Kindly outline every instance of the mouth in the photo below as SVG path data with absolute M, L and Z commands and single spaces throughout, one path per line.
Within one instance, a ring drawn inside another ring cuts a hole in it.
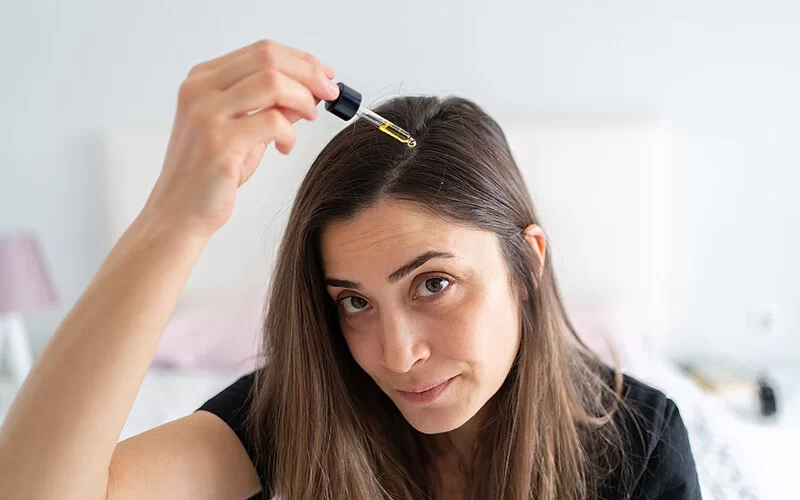
M 448 388 L 450 384 L 456 377 L 455 376 L 440 382 L 409 388 L 402 390 L 396 389 L 396 392 L 402 396 L 407 401 L 412 403 L 423 404 L 431 403 L 440 397 L 443 392 Z

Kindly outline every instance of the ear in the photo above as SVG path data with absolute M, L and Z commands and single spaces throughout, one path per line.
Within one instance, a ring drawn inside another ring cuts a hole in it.
M 546 247 L 547 241 L 546 236 L 542 228 L 535 224 L 530 224 L 522 231 L 522 235 L 526 242 L 537 257 L 538 269 L 534 280 L 535 286 L 538 288 L 539 279 L 543 273 L 546 254 Z

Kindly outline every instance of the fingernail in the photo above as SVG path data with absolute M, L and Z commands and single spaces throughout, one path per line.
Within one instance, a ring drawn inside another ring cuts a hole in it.
M 328 87 L 335 97 L 338 97 L 339 92 L 339 88 L 337 84 L 331 81 L 329 82 L 328 83 Z
M 322 62 L 323 69 L 325 73 L 328 78 L 332 78 L 335 76 L 335 72 L 333 68 L 323 63 Z

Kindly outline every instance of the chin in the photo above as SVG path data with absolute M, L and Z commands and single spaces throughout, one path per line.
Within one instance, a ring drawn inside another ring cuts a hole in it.
M 400 411 L 411 426 L 418 431 L 424 434 L 438 434 L 452 431 L 460 427 L 472 418 L 476 412 L 467 411 L 463 408 L 413 408 L 398 406 Z
M 444 433 L 452 431 L 460 427 L 464 422 L 453 420 L 449 421 L 436 418 L 425 418 L 423 417 L 415 418 L 409 415 L 405 415 L 407 420 L 412 427 L 421 433 L 430 435 Z

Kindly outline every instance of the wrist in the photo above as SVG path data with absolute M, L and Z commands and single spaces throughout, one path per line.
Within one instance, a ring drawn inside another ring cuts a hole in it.
M 203 248 L 213 234 L 213 233 L 176 218 L 170 217 L 145 207 L 132 223 L 128 231 L 132 233 L 133 238 L 137 240 L 158 241 L 173 245 Z

